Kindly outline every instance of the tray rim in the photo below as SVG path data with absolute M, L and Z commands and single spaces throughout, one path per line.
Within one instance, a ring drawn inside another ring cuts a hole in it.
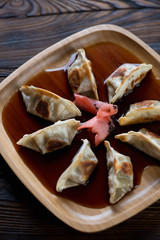
M 88 230 L 85 223 L 81 223 L 74 225 L 75 220 L 69 219 L 69 223 L 67 216 L 59 214 L 59 210 L 57 210 L 57 197 L 49 193 L 41 184 L 38 179 L 38 185 L 41 189 L 44 194 L 45 192 L 45 198 L 42 199 L 31 184 L 24 178 L 24 172 L 18 172 L 18 167 L 12 162 L 10 158 L 4 149 L 3 145 L 0 140 L 0 151 L 4 159 L 19 179 L 36 198 L 57 217 L 70 226 L 80 231 L 87 232 L 95 232 L 103 230 L 113 226 L 131 217 L 142 210 L 147 207 L 160 198 L 160 190 L 158 190 L 153 194 L 145 201 L 143 206 L 141 206 L 141 210 L 136 211 L 128 217 L 126 216 L 114 224 L 106 225 L 105 223 L 101 226 L 96 225 L 95 229 L 95 223 L 92 227 L 92 223 L 88 224 Z M 54 52 L 54 49 L 60 49 L 63 45 L 67 45 L 73 42 L 73 38 L 76 42 L 80 37 L 85 37 L 92 33 L 92 34 L 96 34 L 97 32 L 104 31 L 113 31 L 123 35 L 131 39 L 136 42 L 150 54 L 160 63 L 160 56 L 151 48 L 141 40 L 133 34 L 127 30 L 118 26 L 110 24 L 101 24 L 103 25 L 98 25 L 90 27 L 86 29 L 76 33 L 56 43 L 42 51 L 33 57 L 17 69 L 12 73 L 5 79 L 0 83 L 0 93 L 4 91 L 7 87 L 9 83 L 13 81 L 18 76 L 19 72 L 23 72 L 25 69 L 30 67 L 34 63 L 39 61 L 43 58 L 46 58 L 50 52 Z M 9 138 L 6 133 L 3 127 L 2 120 L 1 118 L 0 124 L 0 128 L 3 134 L 3 138 Z M 33 180 L 37 181 L 37 179 L 33 173 L 27 168 L 27 172 L 30 171 L 29 175 L 31 176 Z M 50 202 L 49 203 L 47 197 L 51 197 L 53 202 Z M 22 164 L 25 172 L 26 166 L 23 162 Z M 53 210 L 53 203 L 56 204 L 56 208 L 55 206 Z M 14 147 L 12 145 L 12 150 L 15 151 Z M 1 112 L 2 114 L 3 107 L 1 107 Z M 46 201 L 49 204 L 46 207 Z M 17 158 L 17 152 L 15 156 Z

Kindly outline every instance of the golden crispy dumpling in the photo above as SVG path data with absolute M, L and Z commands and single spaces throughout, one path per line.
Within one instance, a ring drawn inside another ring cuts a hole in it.
M 142 79 L 146 76 L 147 72 L 152 68 L 152 65 L 143 63 L 144 64 L 131 64 L 127 63 L 122 65 L 115 71 L 106 79 L 106 82 L 108 89 L 109 102 L 112 103 L 113 103 L 122 98 L 123 96 L 124 95 L 134 88 L 136 85 L 140 83 Z
M 31 149 L 41 153 L 44 154 L 46 153 L 56 151 L 54 150 L 62 148 L 65 146 L 70 145 L 77 132 L 77 128 L 80 126 L 80 122 L 75 120 L 76 119 L 70 119 L 68 120 L 62 121 L 58 121 L 54 124 L 45 128 L 39 130 L 31 134 L 25 134 L 17 143 L 17 144 Z
M 107 158 L 108 178 L 109 189 L 110 199 L 110 203 L 113 204 L 120 200 L 121 198 L 133 188 L 133 170 L 131 161 L 129 157 L 119 153 L 111 147 L 109 142 L 108 141 L 104 141 L 105 146 L 107 150 Z
M 79 49 L 78 52 L 78 54 L 76 60 L 68 67 L 67 71 L 68 77 L 68 81 L 73 92 L 76 93 L 87 96 L 88 97 L 98 99 L 97 87 L 96 83 L 92 70 L 91 63 L 87 58 L 83 49 Z
M 92 150 L 91 150 L 89 141 L 87 139 L 83 139 L 83 144 L 73 159 L 71 164 L 69 166 L 62 174 L 59 178 L 56 186 L 56 190 L 59 192 L 65 189 L 76 186 L 80 185 L 84 185 L 86 183 L 97 164 L 99 162 L 98 161 L 95 155 Z
M 129 109 L 125 115 L 119 118 L 119 123 L 121 126 L 126 125 L 141 123 L 149 122 L 154 121 L 159 121 L 160 119 L 160 102 L 155 100 L 145 100 L 145 101 L 134 103 L 136 104 L 131 104 Z
M 157 159 L 160 160 L 160 137 L 157 135 L 144 128 L 143 128 L 138 131 L 139 132 L 131 131 L 127 132 L 129 133 L 123 133 L 115 136 L 115 138 L 119 139 L 124 142 L 126 142 L 130 144 L 140 150 L 152 157 Z
M 38 87 L 23 85 L 20 89 L 21 93 L 27 109 L 27 111 L 33 114 L 41 117 L 50 121 L 55 122 L 59 120 L 63 120 L 75 117 L 76 116 L 80 116 L 81 114 L 80 110 L 75 106 L 75 104 L 70 101 L 59 96 L 51 92 L 41 88 L 36 88 Z

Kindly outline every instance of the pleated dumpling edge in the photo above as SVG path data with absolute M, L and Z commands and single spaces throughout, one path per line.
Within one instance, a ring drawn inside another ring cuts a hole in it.
M 62 173 L 57 182 L 56 189 L 56 191 L 60 192 L 68 188 L 81 185 L 85 185 L 96 166 L 98 162 L 98 161 L 95 155 L 92 150 L 91 150 L 89 141 L 86 139 L 83 140 L 83 143 L 79 150 L 76 154 L 72 160 L 72 161 L 68 168 Z

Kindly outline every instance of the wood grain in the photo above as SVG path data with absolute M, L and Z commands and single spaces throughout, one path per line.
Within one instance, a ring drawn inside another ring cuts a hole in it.
M 95 25 L 108 23 L 117 25 L 125 28 L 137 35 L 145 42 L 151 46 L 156 52 L 160 53 L 160 34 L 159 36 L 160 29 L 159 18 L 160 14 L 160 10 L 154 9 L 145 9 L 136 11 L 128 10 L 108 11 L 93 12 L 87 13 L 77 13 L 65 14 L 41 17 L 35 18 L 21 19 L 16 18 L 13 22 L 11 19 L 0 19 L 0 32 L 4 34 L 0 34 L 0 50 L 1 54 L 0 63 L 0 80 L 4 80 L 4 77 L 29 59 L 33 56 L 51 45 L 64 38 L 68 36 L 85 28 Z M 132 18 L 132 21 L 128 20 Z
M 160 2 L 157 0 L 149 0 L 151 1 L 143 0 L 127 0 L 129 1 L 123 0 L 107 0 L 105 1 L 101 0 L 97 1 L 91 0 L 69 0 L 71 1 L 61 0 L 62 1 L 56 0 L 52 1 L 48 0 L 41 0 L 37 1 L 33 0 L 16 0 L 18 1 L 10 0 L 2 0 L 0 4 L 0 16 L 1 18 L 12 17 L 21 17 L 21 18 L 25 16 L 29 17 L 34 16 L 40 16 L 44 15 L 57 14 L 77 12 L 100 11 L 118 9 L 129 9 L 156 8 L 160 8 Z
M 2 157 L 0 157 L 1 161 L 0 168 L 0 217 L 0 239 L 6 240 L 15 239 L 62 239 L 66 239 L 66 235 L 70 240 L 82 240 L 80 239 L 86 240 L 97 239 L 106 240 L 107 235 L 107 239 L 118 240 L 133 240 L 137 239 L 154 240 L 159 240 L 160 236 L 159 228 L 160 222 L 160 200 L 143 211 L 137 215 L 126 221 L 114 227 L 99 233 L 87 234 L 75 231 L 59 220 L 53 215 L 34 198 L 32 194 L 28 191 L 14 174 L 8 166 Z

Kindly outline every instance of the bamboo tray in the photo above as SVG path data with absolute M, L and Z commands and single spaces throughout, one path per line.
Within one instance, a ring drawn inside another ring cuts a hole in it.
M 111 25 L 98 25 L 77 33 L 53 45 L 40 53 L 31 59 L 15 71 L 0 84 L 0 133 L 0 152 L 8 164 L 14 172 L 23 183 L 41 203 L 55 215 L 70 226 L 80 231 L 87 232 L 95 232 L 103 230 L 113 226 L 131 217 L 159 199 L 160 195 L 160 167 L 149 167 L 144 171 L 141 183 L 139 187 L 130 193 L 122 200 L 114 206 L 109 206 L 99 209 L 95 209 L 84 207 L 65 199 L 56 196 L 48 191 L 24 163 L 17 153 L 2 124 L 2 115 L 3 109 L 9 98 L 18 90 L 20 86 L 27 82 L 32 77 L 42 71 L 52 66 L 59 67 L 65 64 L 70 55 L 70 53 L 82 47 L 84 48 L 99 42 L 106 41 L 114 42 L 127 49 L 132 49 L 132 51 L 137 53 L 138 57 L 143 62 L 153 64 L 153 71 L 157 78 L 160 78 L 160 56 L 138 38 L 128 31 L 117 26 Z

